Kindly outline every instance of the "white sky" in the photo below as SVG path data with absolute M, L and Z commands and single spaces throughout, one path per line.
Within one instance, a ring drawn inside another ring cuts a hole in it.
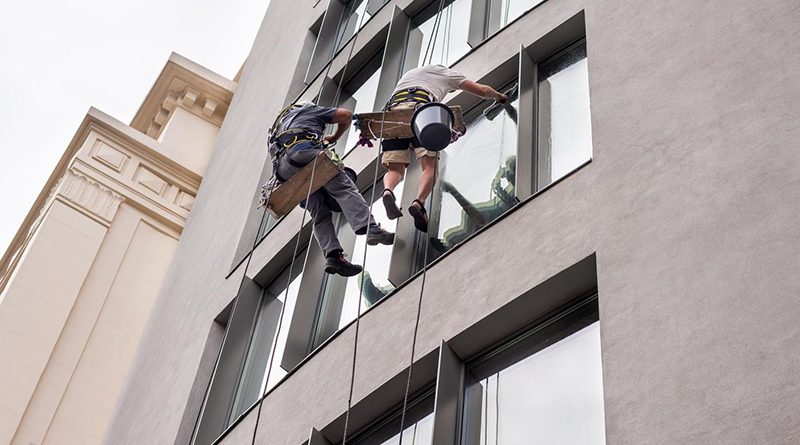
M 4 1 L 0 13 L 0 203 L 0 257 L 4 252 L 89 108 L 93 106 L 126 123 L 130 121 L 172 52 L 176 52 L 230 79 L 234 77 L 247 56 L 270 0 L 51 0 L 31 1 Z

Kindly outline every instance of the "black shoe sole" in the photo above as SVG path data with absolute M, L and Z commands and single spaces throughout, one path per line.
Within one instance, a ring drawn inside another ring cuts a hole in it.
M 344 277 L 351 277 L 359 274 L 364 269 L 360 266 L 355 266 L 350 268 L 346 268 L 334 266 L 326 266 L 325 272 L 329 274 L 337 274 Z
M 392 194 L 383 194 L 382 200 L 387 216 L 391 220 L 393 220 L 403 216 L 402 211 L 398 207 L 395 199 Z
M 427 218 L 425 212 L 421 208 L 416 205 L 411 205 L 409 208 L 409 213 L 413 218 L 416 229 L 427 234 L 428 230 L 428 223 Z
M 392 245 L 394 241 L 394 234 L 388 232 L 378 237 L 373 237 L 371 238 L 368 236 L 366 241 L 368 245 L 373 246 L 380 244 L 387 245 Z

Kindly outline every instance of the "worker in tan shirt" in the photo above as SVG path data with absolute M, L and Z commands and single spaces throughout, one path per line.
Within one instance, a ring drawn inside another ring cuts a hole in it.
M 389 219 L 395 219 L 403 215 L 393 191 L 404 178 L 405 171 L 410 162 L 410 149 L 414 150 L 422 168 L 422 172 L 417 189 L 417 196 L 408 209 L 418 230 L 428 232 L 428 218 L 425 208 L 425 201 L 433 189 L 439 154 L 435 151 L 425 150 L 416 138 L 386 140 L 382 141 L 382 163 L 388 171 L 383 178 L 384 188 L 382 200 Z M 487 99 L 494 99 L 501 103 L 507 102 L 508 98 L 491 87 L 469 80 L 459 72 L 438 64 L 424 66 L 410 70 L 400 79 L 391 98 L 384 109 L 388 111 L 405 108 L 414 108 L 425 103 L 442 101 L 447 94 L 460 89 Z

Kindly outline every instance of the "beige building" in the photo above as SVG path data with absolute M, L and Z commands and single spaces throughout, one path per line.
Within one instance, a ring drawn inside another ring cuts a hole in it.
M 154 302 L 191 209 L 236 84 L 180 56 L 173 53 L 129 126 L 93 108 L 89 111 L 0 263 L 0 358 L 5 364 L 0 370 L 0 444 L 89 444 L 101 441 Z

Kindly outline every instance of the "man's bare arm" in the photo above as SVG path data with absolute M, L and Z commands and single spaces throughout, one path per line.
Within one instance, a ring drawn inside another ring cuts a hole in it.
M 347 132 L 351 124 L 353 115 L 351 111 L 337 107 L 333 117 L 333 123 L 337 124 L 336 132 L 334 134 L 325 136 L 324 141 L 328 143 L 331 143 L 336 141 Z
M 501 103 L 505 103 L 508 99 L 505 95 L 501 94 L 490 86 L 478 83 L 471 80 L 465 80 L 460 85 L 461 89 L 470 93 L 486 99 L 494 99 Z

